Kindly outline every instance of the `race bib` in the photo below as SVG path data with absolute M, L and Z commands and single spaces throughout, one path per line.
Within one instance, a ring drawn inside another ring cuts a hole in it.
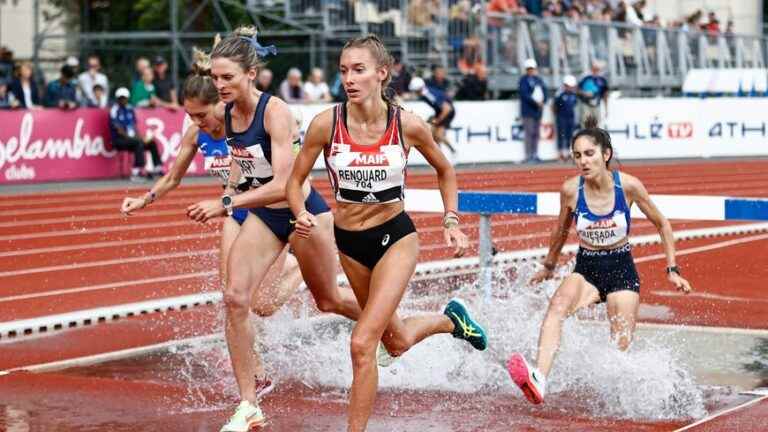
M 255 145 L 244 149 L 235 147 L 230 149 L 233 158 L 240 168 L 243 176 L 253 178 L 266 178 L 272 176 L 272 168 L 270 164 L 266 159 L 260 146 Z
M 229 180 L 230 170 L 231 158 L 227 156 L 217 156 L 219 157 L 210 156 L 204 158 L 204 167 L 212 176 L 220 178 L 225 185 Z

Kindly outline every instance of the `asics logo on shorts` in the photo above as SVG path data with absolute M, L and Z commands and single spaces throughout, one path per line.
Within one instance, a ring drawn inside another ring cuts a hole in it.
M 385 234 L 383 238 L 381 244 L 382 246 L 386 246 L 389 242 L 390 238 L 390 235 L 389 234 Z

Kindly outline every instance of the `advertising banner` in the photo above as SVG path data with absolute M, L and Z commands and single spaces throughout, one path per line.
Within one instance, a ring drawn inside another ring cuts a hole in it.
M 47 181 L 113 178 L 121 174 L 116 151 L 111 148 L 108 111 L 103 109 L 80 109 L 69 111 L 50 109 L 0 111 L 0 184 L 27 183 Z M 180 132 L 183 115 L 182 110 L 149 109 L 137 111 L 139 136 L 143 136 L 150 129 L 158 144 L 160 153 L 166 166 L 172 161 L 178 150 L 181 137 Z M 197 173 L 203 173 L 201 156 L 190 169 Z
M 640 99 L 614 99 L 610 101 L 604 123 L 610 133 L 617 157 L 621 159 L 694 158 L 722 156 L 768 156 L 768 126 L 764 117 L 768 104 L 768 99 L 760 98 L 644 98 Z M 122 175 L 117 153 L 111 149 L 107 110 L 85 109 L 66 111 L 52 110 L 0 111 L 0 184 L 26 183 L 43 181 L 112 178 Z M 456 155 L 442 149 L 450 161 L 456 164 L 506 162 L 518 162 L 524 159 L 522 124 L 519 117 L 519 102 L 515 100 L 474 102 L 455 102 L 456 116 L 447 135 L 457 150 Z M 139 135 L 143 136 L 150 129 L 157 142 L 166 170 L 178 153 L 184 116 L 183 110 L 153 109 L 137 109 Z M 538 154 L 542 160 L 556 159 L 555 129 L 550 105 L 544 110 Z M 332 106 L 328 104 L 299 105 L 303 118 L 303 133 L 315 115 Z M 426 120 L 433 112 L 425 103 L 407 101 L 403 107 Z M 190 168 L 191 173 L 204 174 L 202 158 L 198 156 Z M 416 150 L 409 155 L 409 164 L 422 165 L 427 163 Z M 323 168 L 322 158 L 318 158 L 315 168 Z

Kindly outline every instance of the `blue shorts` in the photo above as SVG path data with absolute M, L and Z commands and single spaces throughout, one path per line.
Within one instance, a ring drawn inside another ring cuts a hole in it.
M 287 243 L 290 235 L 295 227 L 290 223 L 294 216 L 289 208 L 270 208 L 262 207 L 250 209 L 251 212 L 261 219 L 280 241 Z M 305 208 L 314 215 L 316 215 L 330 211 L 330 209 L 325 201 L 319 193 L 312 187 L 310 193 L 305 201 Z
M 242 225 L 247 217 L 248 215 L 248 210 L 244 208 L 235 208 L 237 209 L 233 209 L 233 212 L 231 216 L 238 224 L 238 225 Z

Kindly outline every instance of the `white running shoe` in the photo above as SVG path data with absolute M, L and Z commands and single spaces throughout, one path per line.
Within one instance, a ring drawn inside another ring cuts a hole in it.
M 392 365 L 399 358 L 390 355 L 383 343 L 380 340 L 377 346 L 376 358 L 378 366 L 386 368 Z
M 254 405 L 248 401 L 244 400 L 237 406 L 235 413 L 231 416 L 229 420 L 220 430 L 220 432 L 249 432 L 252 428 L 264 426 L 267 422 L 265 416 L 258 405 L 259 404 Z
M 520 388 L 527 399 L 534 404 L 539 404 L 543 403 L 546 389 L 546 377 L 537 368 L 531 367 L 521 354 L 515 353 L 510 358 L 507 364 L 507 368 L 510 375 L 515 384 Z

